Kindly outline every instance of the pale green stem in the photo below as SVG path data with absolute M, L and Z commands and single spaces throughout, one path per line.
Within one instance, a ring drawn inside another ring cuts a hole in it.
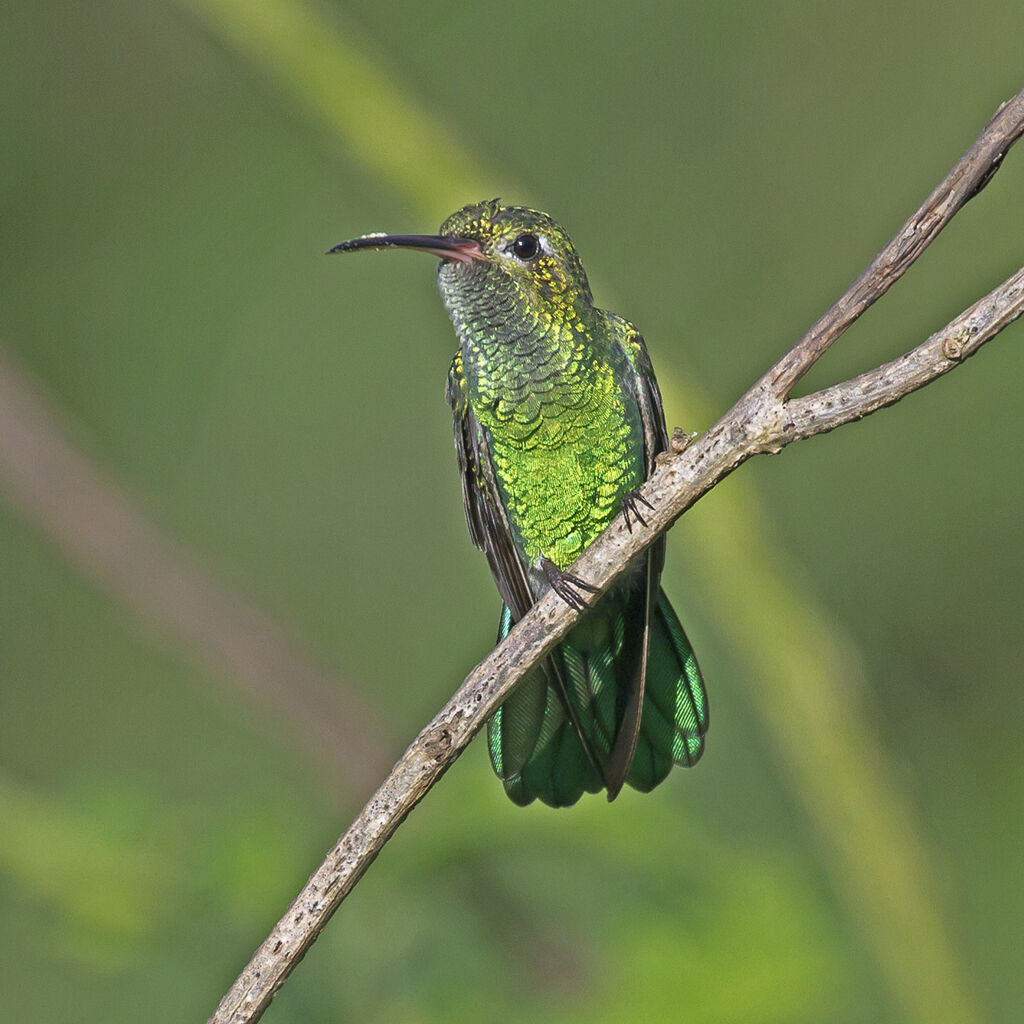
M 391 187 L 434 224 L 465 203 L 464 196 L 488 197 L 501 180 L 482 171 L 479 162 L 440 119 L 431 115 L 374 57 L 369 41 L 356 41 L 353 32 L 340 32 L 337 13 L 329 22 L 317 6 L 289 0 L 177 0 L 195 13 L 214 33 L 269 76 L 342 150 L 344 157 L 360 165 L 375 182 Z

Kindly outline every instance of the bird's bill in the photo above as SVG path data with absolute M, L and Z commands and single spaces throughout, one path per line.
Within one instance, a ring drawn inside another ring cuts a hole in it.
M 429 253 L 446 260 L 454 260 L 468 263 L 475 259 L 483 259 L 482 247 L 476 240 L 458 237 L 431 235 L 402 235 L 370 234 L 338 243 L 326 252 L 330 254 L 365 249 L 407 248 Z

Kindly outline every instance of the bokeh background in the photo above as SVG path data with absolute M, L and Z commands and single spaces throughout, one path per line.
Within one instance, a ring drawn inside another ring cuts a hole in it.
M 17 0 L 4 8 L 0 53 L 0 1017 L 16 1022 L 202 1021 L 385 769 L 490 646 L 499 606 L 485 565 L 466 535 L 442 386 L 454 343 L 426 258 L 396 253 L 325 259 L 328 245 L 366 230 L 431 231 L 451 209 L 493 195 L 546 208 L 571 230 L 600 301 L 642 326 L 665 394 L 669 425 L 702 430 L 815 319 L 928 193 L 1021 80 L 1019 12 L 1004 2 L 938 10 L 930 3 L 676 5 L 282 0 Z M 403 827 L 270 1008 L 269 1021 L 1008 1021 L 1024 1006 L 1022 688 L 1024 328 L 1016 324 L 958 371 L 870 420 L 744 466 L 673 529 L 665 583 L 700 653 L 714 708 L 706 758 L 650 795 L 587 800 L 569 812 L 511 806 L 476 743 Z M 1024 153 L 1016 153 L 903 281 L 842 340 L 806 384 L 825 385 L 908 349 L 1020 266 Z

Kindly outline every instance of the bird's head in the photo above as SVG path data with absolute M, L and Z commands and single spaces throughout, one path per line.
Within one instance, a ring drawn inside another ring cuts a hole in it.
M 592 302 L 588 280 L 568 234 L 549 215 L 526 207 L 504 206 L 497 199 L 466 206 L 446 219 L 437 235 L 370 235 L 340 243 L 328 251 L 333 253 L 358 249 L 410 248 L 434 254 L 442 259 L 439 274 L 440 287 L 449 307 L 478 304 L 489 307 L 497 299 L 512 300 L 519 311 L 541 314 L 553 306 L 565 308 Z

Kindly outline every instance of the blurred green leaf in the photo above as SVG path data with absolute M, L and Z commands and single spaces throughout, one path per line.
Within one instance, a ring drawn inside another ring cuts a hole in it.
M 66 953 L 102 967 L 131 958 L 131 949 L 159 928 L 164 894 L 177 880 L 171 836 L 152 833 L 152 810 L 141 799 L 141 794 L 106 788 L 71 804 L 16 786 L 10 779 L 0 777 L 0 818 L 5 823 L 0 833 L 0 869 L 54 915 L 54 927 L 61 934 Z M 140 826 L 140 817 L 149 818 L 149 829 Z

